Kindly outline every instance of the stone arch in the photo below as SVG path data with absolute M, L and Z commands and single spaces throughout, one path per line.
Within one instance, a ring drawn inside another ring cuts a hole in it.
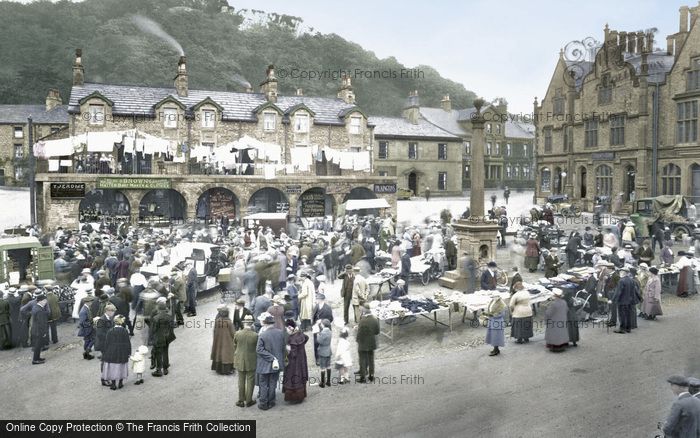
M 689 166 L 687 175 L 689 175 L 688 192 L 690 195 L 692 202 L 696 204 L 700 203 L 700 163 L 694 162 Z
M 131 205 L 128 198 L 122 191 L 113 189 L 93 189 L 86 193 L 84 198 L 79 201 L 78 212 L 79 222 L 100 222 L 104 219 L 109 221 L 120 217 L 129 222 L 131 209 Z
M 285 193 L 277 188 L 273 187 L 265 187 L 258 190 L 251 195 L 248 203 L 247 214 L 251 214 L 265 212 L 271 213 L 276 212 L 289 212 L 289 199 Z
M 335 208 L 335 200 L 333 196 L 327 193 L 324 187 L 311 187 L 304 191 L 298 198 L 296 212 L 298 217 L 311 217 L 332 216 Z
M 207 222 L 218 219 L 223 216 L 227 216 L 230 221 L 240 217 L 240 201 L 237 195 L 230 189 L 214 185 L 213 187 L 205 188 L 197 198 L 194 216 L 196 220 L 201 220 Z
M 172 189 L 157 189 L 146 192 L 141 199 L 139 206 L 139 221 L 149 223 L 179 223 L 184 222 L 187 218 L 187 202 L 184 196 L 179 191 Z

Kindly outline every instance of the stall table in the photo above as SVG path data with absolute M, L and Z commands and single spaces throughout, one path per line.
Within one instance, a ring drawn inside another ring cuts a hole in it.
M 383 301 L 379 303 L 379 306 L 372 307 L 372 313 L 380 322 L 384 322 L 385 330 L 380 329 L 380 334 L 393 341 L 395 337 L 395 327 L 400 326 L 399 321 L 403 318 L 413 316 L 420 316 L 432 321 L 436 328 L 438 324 L 448 328 L 452 331 L 452 310 L 451 306 L 441 306 L 430 311 L 424 311 L 415 313 L 405 309 L 400 313 L 395 312 L 387 309 L 387 305 L 391 302 Z M 443 312 L 447 310 L 448 320 L 447 324 L 438 320 L 438 312 Z

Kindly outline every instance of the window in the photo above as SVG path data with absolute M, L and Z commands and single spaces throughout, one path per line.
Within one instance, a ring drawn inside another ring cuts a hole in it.
M 499 134 L 501 133 L 501 126 L 500 124 L 496 124 L 496 133 Z
M 388 171 L 379 171 L 378 174 L 379 176 L 383 176 L 384 177 L 389 176 Z
M 178 116 L 176 108 L 165 108 L 163 111 L 163 123 L 165 128 L 173 128 L 171 129 L 177 128 L 178 122 Z
M 567 152 L 568 142 L 568 136 L 569 134 L 568 127 L 565 126 L 562 130 L 563 139 L 562 143 L 564 152 Z
M 529 165 L 524 165 L 522 169 L 522 174 L 524 179 L 529 179 L 530 177 L 530 169 Z
M 680 167 L 674 164 L 669 164 L 664 166 L 662 170 L 662 193 L 665 195 L 676 195 L 680 194 L 681 182 L 681 171 Z
M 523 144 L 523 155 L 524 157 L 528 157 L 528 146 L 527 144 Z
M 50 130 L 51 134 L 53 134 L 57 133 L 60 129 L 59 127 L 51 127 Z
M 492 143 L 488 142 L 487 142 L 485 146 L 485 155 L 490 156 L 492 151 Z
M 14 157 L 18 159 L 24 158 L 23 157 L 24 153 L 22 144 L 14 144 Z
M 350 133 L 353 134 L 361 134 L 361 122 L 362 118 L 358 116 L 352 116 L 350 120 Z
M 15 175 L 15 180 L 18 181 L 19 181 L 23 180 L 24 174 L 24 168 L 22 167 L 15 167 L 14 171 Z
M 447 144 L 440 143 L 439 145 L 438 143 L 438 160 L 447 160 Z
M 611 167 L 607 165 L 600 165 L 596 170 L 595 178 L 596 184 L 596 195 L 599 196 L 608 196 L 608 197 L 612 195 L 612 180 L 613 180 Z
M 492 133 L 492 125 L 491 123 L 487 123 L 486 126 L 486 132 L 488 133 Z
M 686 82 L 686 91 L 692 91 L 700 89 L 700 58 L 696 58 L 691 61 L 691 70 L 687 71 Z
M 408 158 L 411 159 L 417 159 L 417 155 L 418 145 L 416 142 L 409 142 L 408 145 Z
M 547 127 L 545 128 L 544 129 L 544 151 L 547 152 L 552 152 L 552 129 L 551 127 Z
M 468 156 L 472 155 L 471 154 L 471 142 L 467 141 L 469 142 L 465 142 L 465 154 Z
M 379 143 L 378 154 L 378 158 L 381 159 L 388 159 L 388 142 L 386 141 L 380 141 Z
M 203 110 L 202 113 L 202 122 L 201 124 L 202 128 L 213 128 L 215 127 L 215 123 L 216 113 L 214 110 Z
M 595 117 L 584 121 L 585 147 L 598 147 L 598 121 Z
M 498 156 L 499 154 L 500 156 L 500 143 L 495 143 L 495 146 L 494 155 Z
M 465 178 L 468 179 L 470 178 L 470 168 L 469 166 L 465 166 Z
M 541 191 L 545 192 L 549 192 L 551 189 L 551 172 L 549 168 L 543 168 L 541 171 Z
M 272 112 L 264 112 L 263 115 L 263 127 L 264 131 L 274 131 L 276 128 L 276 114 Z
M 508 143 L 506 145 L 506 156 L 510 157 L 512 153 L 511 145 L 512 144 Z
M 438 175 L 438 190 L 443 191 L 447 190 L 447 173 L 445 172 L 439 172 Z
M 300 133 L 309 133 L 309 118 L 308 114 L 300 113 L 296 113 L 294 117 L 295 122 L 294 124 L 295 128 L 295 132 Z
M 562 90 L 563 89 L 559 88 L 555 90 L 555 95 L 553 99 L 553 115 L 557 116 L 564 115 L 565 111 L 565 98 L 563 95 Z
M 697 139 L 697 125 L 698 113 L 697 100 L 679 103 L 677 105 L 677 143 L 686 143 L 695 142 Z
M 602 105 L 604 104 L 608 104 L 612 102 L 612 95 L 613 89 L 612 84 L 608 75 L 605 75 L 602 80 L 600 86 L 598 90 L 598 104 Z
M 89 125 L 104 125 L 105 117 L 104 109 L 104 105 L 89 105 Z
M 19 139 L 23 138 L 24 137 L 23 128 L 24 127 L 14 127 L 14 138 Z
M 501 176 L 501 167 L 499 166 L 490 166 L 490 170 L 489 179 L 498 180 L 500 180 Z
M 624 145 L 625 139 L 625 116 L 621 115 L 617 115 L 610 118 L 610 145 Z
M 512 173 L 512 169 L 509 163 L 505 168 L 505 177 L 509 179 L 511 178 Z
M 515 165 L 513 168 L 513 178 L 517 179 L 518 178 L 520 177 L 520 165 Z

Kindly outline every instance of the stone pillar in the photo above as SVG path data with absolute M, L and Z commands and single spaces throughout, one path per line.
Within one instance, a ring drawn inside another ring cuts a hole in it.
M 481 106 L 484 100 L 478 99 L 474 102 L 477 115 L 471 119 L 472 129 L 472 156 L 470 166 L 470 178 L 471 182 L 470 195 L 470 207 L 471 217 L 484 218 L 484 185 L 485 181 L 484 152 L 485 143 L 484 136 L 484 119 L 480 112 Z

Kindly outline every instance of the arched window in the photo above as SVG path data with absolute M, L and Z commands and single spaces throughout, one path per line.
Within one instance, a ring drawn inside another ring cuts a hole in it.
M 510 164 L 507 164 L 505 168 L 506 178 L 510 179 L 512 174 L 512 169 Z
M 613 180 L 611 167 L 607 165 L 600 165 L 596 170 L 595 176 L 596 182 L 596 196 L 612 196 L 612 182 Z
M 523 169 L 523 178 L 526 179 L 530 179 L 530 169 L 529 165 L 524 165 L 522 171 Z
M 515 165 L 513 169 L 513 177 L 516 179 L 520 177 L 520 165 Z
M 546 167 L 541 170 L 541 191 L 545 192 L 549 192 L 551 189 L 551 172 L 549 168 Z
M 680 167 L 674 164 L 669 164 L 664 166 L 662 170 L 662 194 L 667 195 L 677 195 L 681 193 L 681 171 Z

